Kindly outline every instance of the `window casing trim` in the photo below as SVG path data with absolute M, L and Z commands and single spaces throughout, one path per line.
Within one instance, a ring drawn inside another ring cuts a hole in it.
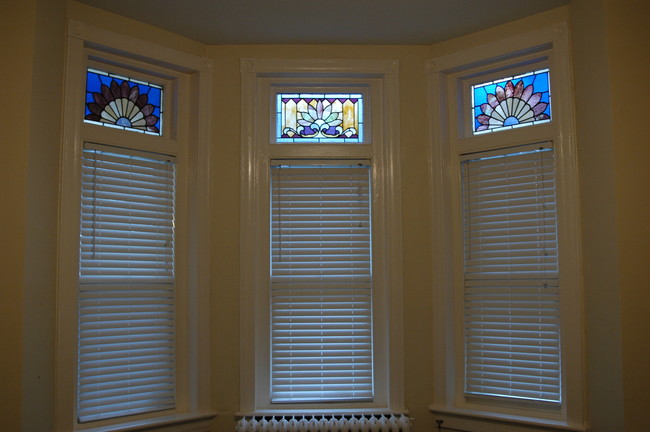
M 59 274 L 57 290 L 57 302 L 56 391 L 55 430 L 62 431 L 92 429 L 109 425 L 113 428 L 143 427 L 147 425 L 183 423 L 196 418 L 213 417 L 209 407 L 210 388 L 205 376 L 209 375 L 209 352 L 207 348 L 209 335 L 209 246 L 207 236 L 198 234 L 209 232 L 208 218 L 209 138 L 211 71 L 211 61 L 154 44 L 90 26 L 72 19 L 69 23 L 65 88 L 59 241 Z M 76 384 L 77 284 L 78 279 L 80 186 L 82 145 L 87 142 L 98 143 L 105 145 L 176 156 L 178 161 L 178 196 L 177 257 L 178 269 L 176 280 L 181 289 L 177 298 L 177 319 L 180 324 L 178 331 L 191 336 L 177 339 L 177 406 L 175 410 L 145 414 L 78 425 L 75 413 Z M 172 133 L 162 137 L 103 127 L 83 122 L 85 93 L 86 68 L 98 64 L 114 65 L 165 77 L 175 95 L 174 109 L 189 113 L 186 117 L 178 119 Z
M 579 429 L 583 426 L 582 403 L 583 393 L 581 333 L 581 279 L 579 273 L 579 223 L 577 201 L 576 149 L 574 139 L 567 23 L 560 23 L 536 31 L 427 61 L 430 113 L 432 185 L 439 193 L 434 196 L 433 210 L 438 222 L 434 230 L 433 244 L 440 245 L 436 250 L 432 269 L 434 273 L 434 402 L 430 409 L 435 412 L 451 411 L 472 416 L 482 413 L 487 416 L 495 414 L 523 418 L 538 423 L 561 424 Z M 459 159 L 461 155 L 488 150 L 551 141 L 556 154 L 558 221 L 558 233 L 561 250 L 560 266 L 562 270 L 560 285 L 566 288 L 561 292 L 563 334 L 561 343 L 563 376 L 563 403 L 559 408 L 542 404 L 499 403 L 482 398 L 466 397 L 463 393 L 463 364 L 462 327 L 459 320 L 462 315 L 462 242 L 459 212 L 460 206 Z M 549 123 L 473 136 L 464 125 L 469 113 L 456 99 L 466 78 L 498 69 L 497 76 L 511 64 L 516 72 L 520 72 L 522 55 L 526 64 L 537 65 L 541 62 L 550 67 L 553 93 L 553 119 Z
M 397 409 L 402 407 L 402 356 L 397 335 L 401 333 L 401 236 L 389 233 L 400 233 L 398 144 L 397 115 L 397 63 L 393 61 L 373 60 L 305 60 L 243 59 L 241 63 L 242 77 L 242 154 L 241 251 L 242 255 L 241 284 L 241 410 L 245 412 L 298 410 L 315 411 L 355 408 L 361 411 L 372 408 Z M 374 252 L 374 259 L 386 265 L 376 265 L 384 274 L 374 274 L 377 280 L 385 279 L 385 286 L 378 286 L 377 301 L 384 305 L 390 301 L 394 308 L 379 307 L 384 311 L 377 321 L 383 321 L 382 337 L 376 338 L 377 349 L 384 353 L 385 370 L 391 370 L 385 382 L 376 382 L 382 389 L 375 403 L 343 404 L 293 404 L 286 406 L 271 405 L 263 390 L 268 379 L 263 360 L 268 343 L 264 333 L 249 317 L 256 316 L 267 323 L 268 310 L 258 291 L 268 284 L 264 269 L 268 266 L 263 254 L 254 253 L 266 238 L 265 227 L 269 202 L 265 187 L 269 172 L 269 162 L 274 159 L 368 159 L 372 161 L 373 197 L 373 222 L 375 232 L 382 232 L 382 244 L 373 250 L 392 250 L 393 254 L 380 257 Z M 271 144 L 272 116 L 267 109 L 274 109 L 273 89 L 275 85 L 291 84 L 294 88 L 303 84 L 318 87 L 323 81 L 338 88 L 347 87 L 352 89 L 362 84 L 368 88 L 369 97 L 364 108 L 366 112 L 383 113 L 381 118 L 375 117 L 371 125 L 366 125 L 365 138 L 372 136 L 372 144 L 347 143 L 343 144 Z M 381 343 L 381 339 L 391 339 L 390 346 Z M 268 105 L 258 112 L 257 107 L 267 101 Z

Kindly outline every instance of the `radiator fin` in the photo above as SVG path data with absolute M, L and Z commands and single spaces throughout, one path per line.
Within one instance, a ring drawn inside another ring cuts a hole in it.
M 241 432 L 409 432 L 411 419 L 405 414 L 380 414 L 334 415 L 292 415 L 244 416 L 238 421 L 236 431 Z

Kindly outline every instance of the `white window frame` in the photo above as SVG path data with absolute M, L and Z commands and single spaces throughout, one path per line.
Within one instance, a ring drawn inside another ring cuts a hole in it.
M 303 60 L 241 59 L 242 82 L 241 251 L 241 371 L 241 394 L 240 415 L 272 414 L 403 412 L 402 356 L 401 235 L 398 114 L 398 66 L 395 60 Z M 375 400 L 370 403 L 341 403 L 271 404 L 269 388 L 269 240 L 269 166 L 272 159 L 366 159 L 372 163 L 373 247 L 373 307 L 375 358 L 376 363 Z M 364 110 L 367 115 L 363 143 L 316 143 L 294 144 L 274 143 L 275 94 L 299 91 L 306 88 L 311 92 L 326 92 L 334 87 L 333 92 L 364 93 Z
M 209 366 L 209 209 L 209 134 L 212 64 L 209 60 L 70 20 L 68 29 L 64 114 L 59 245 L 59 264 L 57 318 L 56 391 L 55 431 L 139 430 L 182 431 L 204 430 L 215 415 L 210 409 Z M 176 320 L 176 409 L 79 424 L 76 413 L 79 259 L 81 172 L 81 153 L 85 142 L 173 156 L 177 166 L 175 274 Z M 159 136 L 101 126 L 84 122 L 86 71 L 89 66 L 111 72 L 115 69 L 133 72 L 137 78 L 154 77 L 151 81 L 164 83 L 166 95 L 163 134 Z
M 436 246 L 434 257 L 434 398 L 430 409 L 445 427 L 490 431 L 530 431 L 528 426 L 546 427 L 550 430 L 584 430 L 583 409 L 583 373 L 580 255 L 578 206 L 577 159 L 574 135 L 573 112 L 567 23 L 558 24 L 529 33 L 433 59 L 427 62 L 431 139 L 431 181 L 434 192 L 433 213 L 436 221 L 433 242 Z M 464 394 L 463 325 L 463 251 L 460 168 L 460 155 L 550 141 L 555 149 L 558 234 L 560 252 L 562 405 L 507 402 L 486 398 L 469 397 Z M 469 105 L 471 85 L 539 69 L 538 64 L 550 68 L 552 116 L 550 122 L 483 134 L 474 135 Z

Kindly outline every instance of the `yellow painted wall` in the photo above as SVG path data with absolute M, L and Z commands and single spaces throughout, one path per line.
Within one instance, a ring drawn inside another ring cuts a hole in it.
M 615 171 L 616 209 L 619 257 L 618 265 L 621 297 L 623 376 L 625 431 L 642 431 L 648 428 L 648 414 L 650 379 L 650 368 L 647 363 L 650 358 L 650 181 L 650 137 L 648 133 L 649 113 L 647 102 L 650 92 L 646 84 L 650 71 L 650 4 L 641 0 L 607 0 L 605 4 L 608 62 L 610 77 L 612 109 L 613 162 Z
M 650 233 L 647 222 L 650 216 L 649 195 L 650 176 L 647 166 L 650 161 L 650 141 L 645 130 L 646 118 L 645 99 L 649 93 L 643 86 L 643 81 L 650 71 L 650 29 L 647 22 L 650 17 L 650 7 L 642 0 L 574 0 L 570 6 L 571 15 L 573 59 L 582 208 L 584 300 L 586 315 L 586 347 L 588 422 L 594 431 L 641 431 L 647 429 L 647 389 L 650 384 L 650 318 L 647 311 L 650 304 L 648 252 Z
M 54 416 L 54 371 L 56 312 L 56 285 L 59 173 L 59 159 L 61 144 L 61 113 L 63 97 L 63 66 L 65 34 L 65 0 L 36 0 L 34 19 L 33 67 L 31 77 L 30 135 L 27 157 L 27 172 L 25 196 L 26 212 L 25 218 L 24 255 L 23 319 L 22 326 L 23 335 L 22 410 L 22 427 L 24 432 L 50 431 Z
M 1 278 L 0 327 L 2 332 L 0 362 L 0 429 L 17 432 L 21 427 L 20 419 L 21 399 L 22 346 L 23 262 L 26 205 L 25 201 L 27 157 L 30 134 L 30 105 L 33 58 L 35 0 L 3 4 L 3 12 L 0 16 L 0 57 L 2 64 L 0 71 L 3 101 L 0 105 L 0 143 L 2 151 L 3 166 L 0 170 L 0 271 Z
M 5 167 L 0 172 L 2 239 L 0 250 L 2 300 L 0 307 L 3 333 L 1 363 L 0 430 L 46 432 L 53 416 L 53 333 L 56 234 L 58 158 L 61 108 L 55 84 L 63 78 L 63 33 L 67 17 L 194 54 L 214 58 L 211 243 L 212 247 L 211 351 L 213 408 L 221 413 L 212 428 L 213 432 L 233 429 L 233 414 L 239 410 L 239 261 L 240 57 L 276 58 L 368 58 L 395 59 L 400 61 L 400 117 L 402 165 L 405 323 L 404 327 L 406 404 L 415 420 L 415 431 L 433 430 L 432 417 L 426 409 L 433 394 L 431 263 L 433 248 L 429 241 L 433 223 L 427 179 L 427 125 L 424 60 L 543 26 L 568 17 L 571 21 L 577 136 L 579 150 L 586 332 L 586 365 L 588 416 L 593 432 L 642 431 L 646 421 L 650 322 L 648 316 L 648 201 L 647 196 L 649 139 L 641 133 L 645 118 L 642 78 L 648 74 L 648 14 L 643 0 L 573 0 L 570 6 L 431 46 L 205 46 L 177 35 L 67 0 L 28 0 L 13 3 L 1 19 L 0 58 L 12 60 L 1 69 L 6 103 L 0 104 L 0 133 Z M 36 126 L 46 115 L 46 129 Z M 37 244 L 40 235 L 46 240 L 42 248 Z
M 575 113 L 578 149 L 583 260 L 582 268 L 585 329 L 586 402 L 588 422 L 596 432 L 623 431 L 623 402 L 621 340 L 622 333 L 619 283 L 620 271 L 618 264 L 619 250 L 616 221 L 616 207 L 617 199 L 614 180 L 616 175 L 613 159 L 614 151 L 611 112 L 611 85 L 606 50 L 605 16 L 604 1 L 576 0 L 571 3 L 571 41 L 574 77 Z

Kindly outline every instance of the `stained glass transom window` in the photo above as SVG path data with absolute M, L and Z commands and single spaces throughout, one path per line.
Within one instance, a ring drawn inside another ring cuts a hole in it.
M 292 142 L 361 142 L 363 138 L 363 99 L 362 94 L 277 94 L 276 124 L 276 140 L 281 143 Z
M 472 116 L 474 120 L 473 130 L 474 134 L 509 129 L 551 121 L 551 110 L 549 76 L 549 69 L 544 69 L 512 77 L 472 86 Z
M 162 86 L 97 70 L 87 69 L 85 114 L 84 121 L 91 123 L 100 124 L 106 126 L 158 135 L 162 135 L 162 106 L 163 90 Z

